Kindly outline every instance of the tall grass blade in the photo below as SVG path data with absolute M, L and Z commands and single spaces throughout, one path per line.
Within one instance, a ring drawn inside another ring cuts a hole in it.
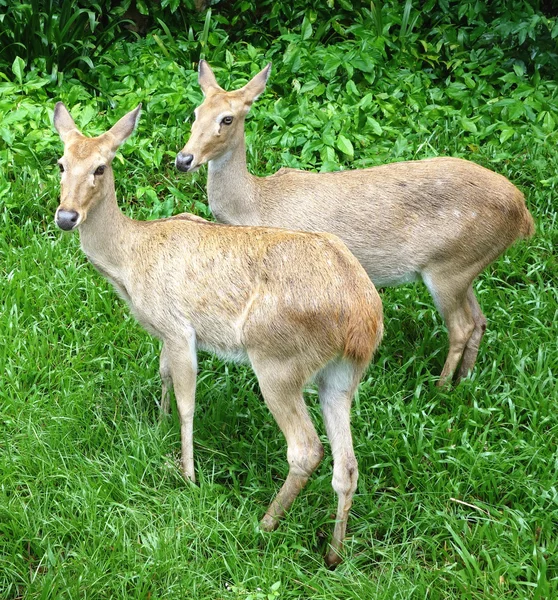
M 200 60 L 206 58 L 206 51 L 209 34 L 209 30 L 211 22 L 211 14 L 212 12 L 210 7 L 207 11 L 206 15 L 203 29 L 200 40 L 201 51 L 200 54 Z
M 376 31 L 376 32 L 379 37 L 383 36 L 383 23 L 381 3 L 378 7 L 373 0 L 371 0 L 371 11 Z
M 412 6 L 412 0 L 406 0 L 403 13 L 400 32 L 400 36 L 401 40 L 404 40 L 409 32 L 408 33 L 408 28 L 410 13 Z

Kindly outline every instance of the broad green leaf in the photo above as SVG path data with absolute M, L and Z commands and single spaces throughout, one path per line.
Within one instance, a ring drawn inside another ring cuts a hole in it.
M 79 121 L 81 127 L 85 127 L 95 116 L 97 114 L 97 110 L 94 105 L 89 104 L 84 107 L 81 113 Z
M 525 73 L 525 68 L 523 64 L 519 63 L 515 63 L 513 66 L 513 68 L 518 77 L 522 77 Z
M 334 137 L 331 131 L 323 131 L 321 137 L 323 143 L 327 146 L 333 146 L 334 144 Z
M 159 47 L 163 53 L 165 57 L 169 58 L 170 56 L 168 51 L 164 43 L 158 35 L 154 34 L 152 34 L 153 39 Z
M 551 114 L 550 112 L 546 111 L 543 121 L 542 127 L 545 132 L 549 133 L 553 131 L 555 127 L 555 120 Z
M 312 35 L 312 26 L 309 19 L 305 16 L 302 23 L 301 30 L 301 35 L 303 40 L 305 40 L 309 39 Z
M 23 78 L 25 66 L 25 61 L 21 57 L 17 56 L 16 57 L 13 62 L 12 67 L 12 71 L 16 76 L 19 83 L 22 84 L 23 82 Z
M 342 64 L 342 60 L 336 56 L 329 56 L 325 61 L 322 68 L 325 75 L 329 77 L 333 76 L 338 67 Z
M 252 60 L 256 61 L 258 57 L 258 50 L 251 45 L 251 44 L 247 44 L 246 49 L 248 54 Z
M 372 102 L 373 98 L 371 93 L 368 93 L 359 101 L 358 106 L 364 110 L 365 109 L 372 104 Z
M 290 67 L 291 72 L 296 72 L 300 67 L 302 58 L 301 55 L 301 46 L 294 43 L 290 43 L 288 47 L 283 56 L 283 62 L 286 66 Z
M 466 118 L 467 117 L 462 117 L 461 119 L 461 123 L 464 130 L 476 134 L 478 131 L 476 124 L 472 121 Z
M 136 0 L 136 7 L 139 13 L 143 15 L 148 15 L 149 11 L 144 0 Z
M 371 58 L 365 57 L 355 57 L 351 62 L 352 66 L 356 69 L 361 71 L 365 73 L 373 73 L 375 69 L 374 63 Z
M 356 96 L 360 95 L 356 85 L 353 80 L 348 80 L 346 84 L 346 91 Z
M 10 129 L 3 127 L 1 128 L 0 129 L 0 138 L 2 138 L 8 146 L 12 146 L 14 139 L 14 133 Z
M 324 164 L 327 163 L 334 163 L 335 161 L 335 152 L 333 147 L 326 145 L 324 146 L 323 146 L 320 152 L 320 155 Z
M 508 117 L 510 120 L 514 120 L 524 115 L 526 111 L 525 110 L 525 105 L 521 102 L 517 101 L 513 103 L 515 104 L 510 105 L 508 109 Z
M 354 149 L 351 141 L 346 137 L 342 134 L 339 134 L 336 144 L 337 148 L 352 158 L 354 155 Z
M 504 143 L 512 137 L 513 137 L 515 133 L 515 129 L 512 129 L 514 128 L 507 126 L 503 126 L 501 132 L 500 137 L 499 139 L 500 143 Z
M 326 88 L 324 84 L 321 83 L 313 89 L 312 93 L 316 96 L 321 96 L 326 90 Z
M 4 198 L 3 197 L 8 195 L 8 193 L 10 190 L 10 185 L 11 184 L 6 181 L 0 181 L 0 198 Z
M 79 58 L 88 65 L 90 69 L 94 69 L 94 66 L 92 61 L 90 57 L 84 55 Z
M 306 82 L 301 86 L 300 91 L 298 92 L 302 94 L 312 90 L 319 85 L 319 81 L 311 80 Z
M 366 120 L 367 120 L 367 122 L 370 126 L 375 134 L 379 135 L 383 135 L 383 130 L 381 126 L 377 120 L 373 117 L 372 116 L 368 116 Z

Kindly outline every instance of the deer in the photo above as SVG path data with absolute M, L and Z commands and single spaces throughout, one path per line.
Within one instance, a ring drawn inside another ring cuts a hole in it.
M 479 273 L 518 239 L 533 236 L 535 229 L 533 219 L 526 206 L 523 194 L 505 177 L 472 162 L 460 158 L 440 157 L 386 164 L 363 169 L 318 173 L 283 167 L 270 176 L 256 177 L 247 170 L 244 126 L 246 116 L 255 100 L 264 92 L 271 69 L 271 62 L 238 90 L 224 91 L 207 62 L 200 60 L 198 79 L 204 97 L 203 101 L 195 110 L 189 138 L 175 160 L 176 169 L 183 172 L 194 172 L 207 162 L 207 190 L 209 207 L 218 223 L 281 227 L 311 231 L 327 231 L 340 237 L 361 263 L 376 286 L 380 288 L 399 285 L 422 279 L 445 323 L 449 334 L 449 351 L 436 385 L 446 386 L 467 376 L 473 370 L 487 322 L 473 291 L 473 282 Z
M 274 530 L 322 459 L 324 451 L 305 404 L 302 391 L 308 382 L 315 381 L 334 460 L 332 486 L 338 497 L 336 520 L 326 562 L 332 568 L 341 561 L 348 516 L 358 479 L 358 466 L 354 452 L 350 423 L 350 406 L 361 377 L 379 344 L 383 330 L 382 304 L 378 293 L 358 261 L 337 236 L 264 227 L 232 226 L 214 223 L 189 213 L 148 221 L 137 221 L 122 213 L 117 203 L 112 162 L 119 147 L 133 133 L 139 118 L 141 105 L 126 114 L 99 137 L 87 137 L 78 130 L 67 108 L 59 101 L 54 109 L 54 125 L 65 147 L 58 164 L 61 172 L 60 202 L 54 220 L 62 231 L 79 231 L 81 249 L 92 264 L 114 287 L 142 326 L 162 341 L 159 370 L 162 382 L 161 409 L 168 413 L 170 392 L 173 388 L 180 422 L 182 474 L 194 483 L 193 425 L 198 349 L 209 351 L 227 359 L 251 364 L 265 402 L 286 439 L 289 470 L 284 483 L 260 522 L 264 531 Z

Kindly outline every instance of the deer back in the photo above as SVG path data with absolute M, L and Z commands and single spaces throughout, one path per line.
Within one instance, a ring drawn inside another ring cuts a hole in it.
M 265 223 L 272 226 L 299 227 L 314 231 L 329 231 L 339 236 L 360 260 L 377 285 L 390 285 L 412 280 L 428 264 L 454 256 L 458 268 L 461 261 L 471 263 L 488 256 L 491 261 L 518 238 L 532 236 L 534 229 L 532 218 L 525 206 L 523 194 L 504 177 L 469 161 L 453 158 L 435 158 L 389 164 L 368 169 L 321 174 L 290 170 L 257 181 L 257 201 L 259 214 Z M 214 199 L 217 205 L 226 198 Z
M 438 262 L 454 262 L 452 268 L 459 269 L 464 264 L 478 264 L 480 270 L 518 238 L 533 235 L 533 220 L 525 205 L 523 194 L 504 177 L 466 160 L 454 158 L 437 158 L 388 164 L 372 168 L 331 173 L 315 173 L 284 168 L 269 177 L 255 177 L 247 172 L 244 139 L 244 121 L 252 103 L 264 90 L 269 71 L 269 65 L 240 89 L 226 93 L 217 83 L 207 63 L 200 61 L 199 80 L 206 99 L 197 109 L 189 140 L 177 157 L 176 164 L 181 171 L 192 171 L 209 162 L 208 197 L 211 210 L 219 221 L 227 223 L 276 226 L 314 231 L 328 231 L 338 235 L 358 258 L 377 285 L 391 285 L 413 280 L 425 269 L 435 267 Z
M 380 298 L 362 267 L 339 240 L 333 236 L 259 227 L 234 227 L 205 222 L 200 219 L 183 218 L 149 222 L 137 236 L 126 289 L 136 316 L 149 330 L 164 338 L 171 337 L 187 322 L 193 327 L 200 347 L 235 359 L 242 358 L 247 348 L 256 347 L 288 356 L 317 351 L 335 356 L 343 353 L 359 362 L 368 362 L 382 330 Z M 347 339 L 355 328 L 366 338 L 347 345 Z

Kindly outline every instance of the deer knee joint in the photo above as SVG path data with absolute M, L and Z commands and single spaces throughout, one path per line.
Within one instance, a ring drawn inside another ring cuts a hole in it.
M 322 460 L 324 454 L 324 450 L 320 441 L 317 439 L 308 445 L 302 445 L 295 448 L 289 448 L 287 455 L 290 471 L 294 474 L 304 477 L 309 477 L 314 471 Z
M 356 489 L 358 478 L 358 465 L 355 456 L 349 457 L 337 464 L 334 464 L 332 486 L 334 490 L 339 496 L 346 495 L 352 495 Z

